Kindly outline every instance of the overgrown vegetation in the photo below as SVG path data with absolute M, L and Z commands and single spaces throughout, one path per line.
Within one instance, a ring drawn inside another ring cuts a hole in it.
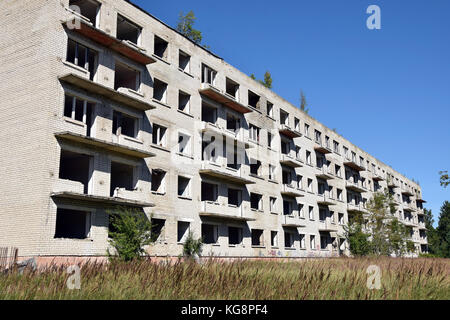
M 448 174 L 448 171 L 441 171 L 439 172 L 440 178 L 440 184 L 445 188 L 450 185 L 450 178 Z
M 305 94 L 304 94 L 303 90 L 301 90 L 300 95 L 300 109 L 307 114 L 309 113 L 309 109 L 307 107 L 308 105 Z
M 120 207 L 108 212 L 110 219 L 109 242 L 116 252 L 110 253 L 108 249 L 108 255 L 111 260 L 116 260 L 129 261 L 142 258 L 145 253 L 144 247 L 153 243 L 155 239 L 152 235 L 152 229 L 151 218 L 149 219 L 144 212 L 136 209 Z
M 273 79 L 272 81 L 271 73 L 268 71 L 266 71 L 264 75 L 264 80 L 257 80 L 255 75 L 253 74 L 250 75 L 250 79 L 251 77 L 254 81 L 255 80 L 265 86 L 266 88 L 271 89 L 272 89 L 272 85 Z
M 394 215 L 396 209 L 389 191 L 385 190 L 384 192 L 376 192 L 373 197 L 367 204 L 367 213 L 360 212 L 353 215 L 349 222 L 349 225 L 344 227 L 346 237 L 349 244 L 351 253 L 356 256 L 365 256 L 369 255 L 382 256 L 389 256 L 393 254 L 396 256 L 401 256 L 414 250 L 414 243 L 409 240 L 409 231 Z
M 163 299 L 179 299 L 262 300 L 345 299 L 441 299 L 446 300 L 450 298 L 450 260 L 438 259 L 403 259 L 383 258 L 371 259 L 354 259 L 303 260 L 296 262 L 242 261 L 227 263 L 210 260 L 202 264 L 178 262 L 172 265 L 139 260 L 128 263 L 120 262 L 104 266 L 98 265 L 86 265 L 81 268 L 81 290 L 69 290 L 66 285 L 70 276 L 64 268 L 51 268 L 41 272 L 33 272 L 27 271 L 22 275 L 14 273 L 0 275 L 0 299 Z M 381 290 L 368 290 L 367 285 L 367 268 L 371 265 L 378 265 L 381 270 Z
M 437 228 L 433 227 L 434 221 L 433 216 L 431 210 L 424 209 L 425 215 L 425 223 L 428 242 L 428 248 L 430 253 L 434 256 L 446 258 L 450 258 L 450 201 L 445 201 L 440 210 L 440 214 Z
M 192 10 L 185 14 L 182 12 L 180 12 L 179 17 L 178 23 L 176 29 L 179 32 L 198 45 L 202 45 L 203 36 L 201 31 L 194 28 L 194 25 L 197 18 L 196 18 L 194 13 Z M 209 49 L 209 46 L 203 44 L 203 47 Z
M 193 234 L 190 230 L 183 245 L 183 256 L 191 259 L 196 258 L 200 256 L 202 252 L 203 243 L 202 239 L 195 239 Z

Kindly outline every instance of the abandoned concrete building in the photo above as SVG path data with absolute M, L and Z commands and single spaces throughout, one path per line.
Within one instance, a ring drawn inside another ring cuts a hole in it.
M 349 254 L 343 227 L 355 213 L 366 211 L 366 204 L 373 192 L 388 188 L 393 195 L 397 206 L 396 216 L 408 227 L 418 254 L 427 250 L 421 187 L 370 155 L 204 48 L 194 43 L 131 2 L 122 0 L 2 0 L 0 4 L 0 58 L 0 139 L 5 154 L 0 159 L 1 174 L 0 247 L 17 246 L 20 258 L 37 257 L 104 257 L 108 247 L 108 208 L 120 205 L 141 209 L 152 218 L 159 240 L 147 249 L 151 256 L 176 257 L 182 253 L 182 244 L 189 231 L 204 239 L 203 256 L 232 257 L 327 257 Z

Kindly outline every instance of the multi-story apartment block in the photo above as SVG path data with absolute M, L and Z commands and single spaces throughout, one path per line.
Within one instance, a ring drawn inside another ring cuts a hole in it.
M 121 0 L 14 0 L 1 1 L 0 77 L 2 81 L 0 93 L 0 137 L 4 152 L 0 159 L 1 175 L 0 246 L 16 246 L 21 257 L 102 257 L 108 249 L 108 209 L 118 205 L 141 209 L 152 218 L 158 237 L 157 243 L 147 249 L 150 255 L 177 256 L 182 253 L 182 243 L 189 231 L 205 240 L 203 255 L 226 257 L 327 257 L 349 253 L 343 228 L 353 213 L 365 211 L 365 203 L 375 191 L 388 187 L 398 205 L 398 218 L 409 227 L 418 252 L 427 251 L 420 186 L 398 173 L 204 48 L 196 44 L 130 2 Z

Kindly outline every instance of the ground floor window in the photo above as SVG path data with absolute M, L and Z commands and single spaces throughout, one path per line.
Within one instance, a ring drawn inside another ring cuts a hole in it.
M 54 238 L 83 239 L 87 239 L 90 235 L 91 227 L 91 213 L 89 212 L 57 208 L 56 226 Z

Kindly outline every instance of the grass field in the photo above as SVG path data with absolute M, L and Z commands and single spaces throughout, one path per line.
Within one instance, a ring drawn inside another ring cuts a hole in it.
M 201 264 L 180 262 L 172 265 L 141 262 L 113 264 L 108 266 L 86 265 L 81 268 L 81 290 L 69 290 L 66 286 L 70 276 L 65 269 L 53 267 L 41 272 L 26 272 L 21 275 L 16 272 L 0 275 L 0 299 L 185 299 L 223 299 L 227 300 L 244 299 L 270 300 L 275 299 L 289 300 L 314 299 L 450 299 L 450 259 L 398 259 L 381 258 L 377 259 L 343 259 L 313 260 L 293 262 L 243 261 L 231 263 L 212 261 Z M 371 265 L 377 265 L 381 271 L 381 290 L 369 290 L 367 286 L 367 267 Z

